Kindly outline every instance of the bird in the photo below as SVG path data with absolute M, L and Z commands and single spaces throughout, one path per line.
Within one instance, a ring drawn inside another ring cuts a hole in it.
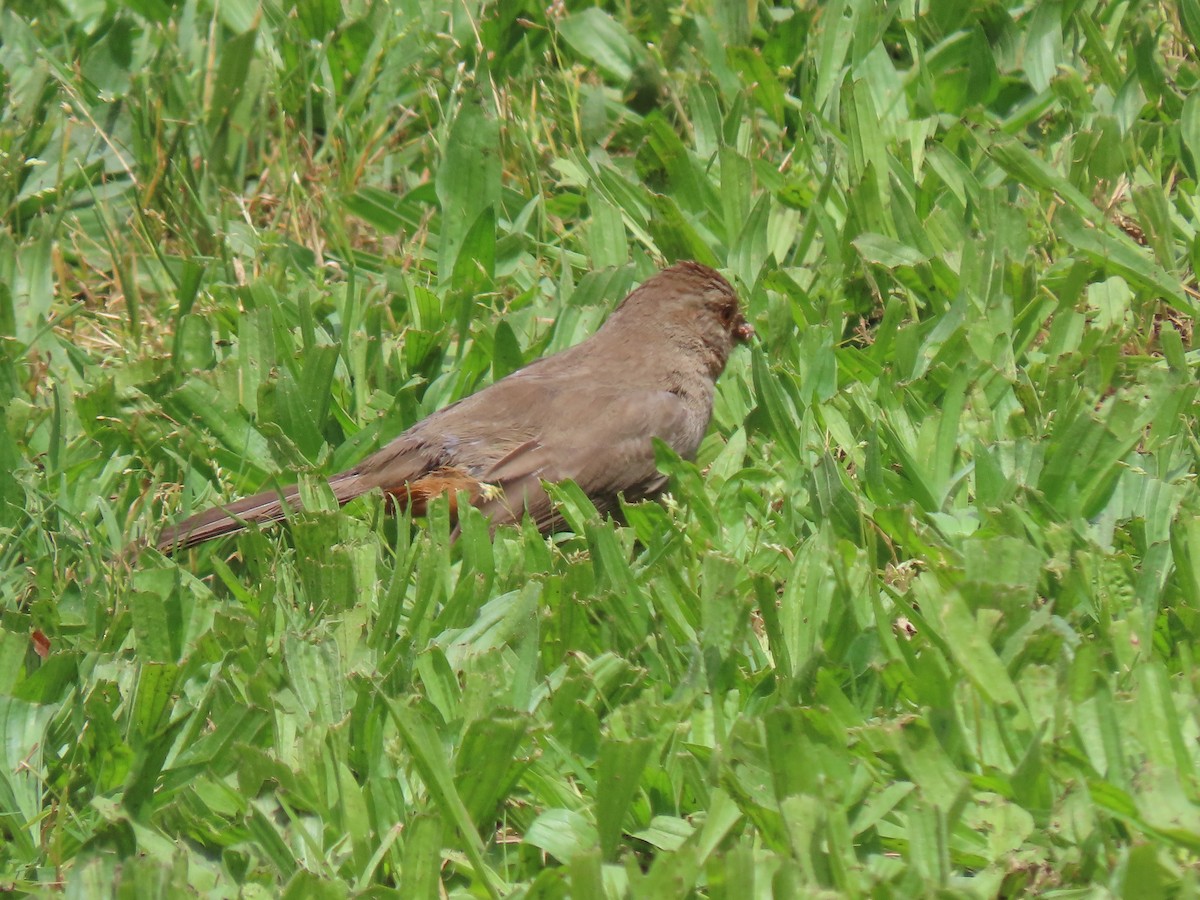
M 755 336 L 730 283 L 712 267 L 684 260 L 658 272 L 630 292 L 595 333 L 578 344 L 532 362 L 471 395 L 434 412 L 349 469 L 327 479 L 339 505 L 379 488 L 393 505 L 410 508 L 414 516 L 423 515 L 432 499 L 447 493 L 454 517 L 460 494 L 489 519 L 491 529 L 529 517 L 544 534 L 560 530 L 563 521 L 542 484 L 574 480 L 602 514 L 618 512 L 619 497 L 631 502 L 659 495 L 668 481 L 656 466 L 652 438 L 659 438 L 685 459 L 693 460 L 711 419 L 716 381 L 735 347 Z M 280 521 L 298 505 L 299 490 L 294 486 L 219 505 L 163 529 L 156 546 L 167 555 L 253 525 Z

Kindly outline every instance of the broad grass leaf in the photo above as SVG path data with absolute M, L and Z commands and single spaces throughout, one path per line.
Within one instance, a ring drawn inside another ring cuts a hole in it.
M 493 335 L 492 362 L 492 382 L 498 381 L 507 375 L 523 366 L 525 361 L 523 351 L 511 325 L 506 320 L 502 320 L 497 325 Z
M 0 747 L 4 754 L 4 767 L 0 774 L 0 786 L 13 814 L 6 817 L 6 830 L 10 829 L 9 838 L 24 858 L 32 858 L 37 841 L 36 824 L 38 817 L 39 797 L 44 788 L 43 767 L 39 764 L 42 757 L 45 729 L 53 714 L 53 707 L 34 704 L 22 699 L 0 695 L 0 732 L 6 736 Z
M 1173 327 L 1163 327 L 1159 333 L 1159 344 L 1165 358 L 1174 373 L 1184 375 L 1189 371 L 1180 331 Z
M 778 589 L 775 582 L 759 572 L 754 579 L 755 607 L 762 619 L 763 628 L 772 663 L 776 670 L 785 673 L 795 672 L 797 663 L 793 660 L 790 645 L 792 641 L 790 633 L 785 628 Z
M 609 738 L 602 742 L 596 773 L 596 820 L 601 851 L 606 859 L 615 859 L 621 835 L 635 795 L 638 790 L 643 772 L 654 747 L 654 742 L 647 738 L 617 739 Z
M 717 90 L 709 79 L 695 84 L 689 88 L 688 105 L 695 153 L 701 160 L 711 160 L 723 143 L 724 119 Z
M 18 375 L 17 362 L 27 349 L 17 337 L 17 319 L 12 289 L 8 284 L 0 282 L 0 351 L 0 390 L 0 405 L 6 405 L 15 395 L 18 388 Z
M 175 703 L 179 668 L 173 664 L 148 663 L 140 666 L 128 736 L 129 742 L 134 751 L 130 774 L 124 793 L 123 803 L 133 816 L 140 815 L 145 804 L 152 803 L 167 758 L 185 721 L 182 717 L 170 717 Z
M 887 268 L 910 267 L 916 266 L 927 261 L 929 256 L 894 239 L 884 235 L 864 233 L 853 239 L 853 244 L 865 261 L 883 266 Z
M 468 253 L 476 253 L 486 242 L 490 221 L 492 256 L 494 261 L 494 220 L 482 217 L 486 210 L 495 208 L 500 198 L 500 177 L 499 126 L 495 117 L 476 102 L 468 101 L 461 105 L 450 129 L 442 160 L 436 174 L 436 192 L 441 211 L 438 251 L 438 280 L 444 284 L 477 264 L 470 257 L 459 266 L 460 255 L 473 231 L 474 246 Z M 485 260 L 484 271 L 491 277 L 491 264 Z
M 229 24 L 231 18 L 236 19 L 238 25 L 245 23 L 242 27 L 233 27 L 237 35 L 223 42 L 219 49 L 219 64 L 213 89 L 213 105 L 208 114 L 207 128 L 212 134 L 229 125 L 227 121 L 238 102 L 244 98 L 250 67 L 256 56 L 254 49 L 258 39 L 258 30 L 251 27 L 250 20 L 231 11 L 246 6 L 244 2 L 235 1 L 225 5 L 223 12 Z
M 68 693 L 74 691 L 78 685 L 80 657 L 77 653 L 61 649 L 55 652 L 52 648 L 49 656 L 40 665 L 30 668 L 19 681 L 15 679 L 5 682 L 13 685 L 9 692 L 13 698 L 50 706 L 61 703 Z M 8 648 L 0 647 L 0 656 L 9 656 L 5 661 L 11 667 L 19 651 L 24 657 L 27 646 L 32 643 L 36 649 L 39 638 L 36 632 L 27 639 L 22 635 L 9 633 L 12 643 Z M 1 669 L 0 674 L 9 674 Z
M 255 104 L 264 74 L 263 69 L 253 64 L 256 58 L 255 49 L 259 36 L 257 22 L 238 21 L 237 36 L 220 44 L 218 66 L 205 121 L 208 143 L 205 166 L 213 179 L 232 180 L 238 177 L 238 168 L 247 151 L 247 137 L 253 130 Z M 230 11 L 243 8 L 245 4 L 239 0 L 221 6 L 221 12 L 227 20 L 232 17 Z M 240 230 L 235 223 L 230 223 L 229 234 L 235 245 Z
M 911 781 L 892 782 L 879 791 L 868 796 L 858 810 L 851 824 L 851 832 L 855 837 L 872 828 L 902 802 L 916 787 Z
M 543 587 L 539 581 L 525 581 L 520 588 L 489 599 L 476 611 L 472 611 L 472 621 L 463 628 L 450 628 L 435 639 L 437 645 L 445 647 L 446 655 L 453 669 L 462 669 L 470 659 L 505 647 L 530 626 L 530 620 L 535 616 Z M 449 616 L 443 613 L 443 619 Z
M 820 881 L 825 874 L 827 860 L 824 852 L 816 853 L 806 853 L 804 848 L 811 847 L 817 833 L 825 831 L 824 803 L 814 795 L 796 794 L 782 799 L 778 803 L 787 848 L 800 862 L 792 877 L 799 883 Z M 785 889 L 785 893 L 793 892 Z
M 928 148 L 925 157 L 926 162 L 960 203 L 965 206 L 969 202 L 978 203 L 983 191 L 976 175 L 960 158 L 952 153 L 942 144 L 938 143 Z M 924 183 L 928 184 L 928 178 Z
M 972 538 L 963 543 L 963 563 L 966 580 L 965 592 L 981 604 L 1013 608 L 1013 617 L 1019 621 L 1022 611 L 1031 608 L 1041 577 L 1045 556 L 1037 547 L 1025 541 L 1005 535 Z
M 1183 152 L 1181 156 L 1193 179 L 1200 179 L 1200 94 L 1192 91 L 1184 102 L 1179 125 Z M 1200 0 L 1186 0 L 1196 8 L 1197 26 L 1200 27 Z
M 459 834 L 476 876 L 491 896 L 499 896 L 490 870 L 484 860 L 484 849 L 475 823 L 471 818 L 457 790 L 439 738 L 428 722 L 415 706 L 400 704 L 388 698 L 385 702 L 419 773 L 436 806 L 444 818 L 455 827 Z
M 339 360 L 340 346 L 333 344 L 313 344 L 304 348 L 303 365 L 298 382 L 299 389 L 307 396 L 306 407 L 312 422 L 316 429 L 323 430 L 327 424 L 334 395 L 334 382 Z
M 491 290 L 495 274 L 497 243 L 496 238 L 496 218 L 494 208 L 489 206 L 481 211 L 464 235 L 454 261 L 452 278 L 455 289 L 466 294 L 477 294 Z
M 288 679 L 297 701 L 297 713 L 310 725 L 321 729 L 330 728 L 345 717 L 349 701 L 340 674 L 344 665 L 337 645 L 331 641 L 317 642 L 297 639 L 288 642 L 283 649 L 283 660 Z
M 742 469 L 745 461 L 748 444 L 745 428 L 738 428 L 731 435 L 718 454 L 707 467 L 707 477 L 710 483 L 719 486 L 731 478 Z
M 216 356 L 214 352 L 211 326 L 204 317 L 196 315 L 184 315 L 178 322 L 173 357 L 180 372 L 185 373 L 190 371 L 211 369 L 216 364 Z
M 915 782 L 919 790 L 905 793 L 899 802 L 908 818 L 909 825 L 914 824 L 914 816 L 920 818 L 931 808 L 950 810 L 956 808 L 968 786 L 967 779 L 954 763 L 928 724 L 913 722 L 912 726 L 896 732 L 892 736 L 892 743 L 900 764 L 898 775 Z
M 950 654 L 975 687 L 989 702 L 1009 707 L 1014 714 L 1014 726 L 1021 730 L 1029 727 L 1028 713 L 1021 695 L 989 641 L 984 625 L 956 589 L 944 590 L 934 589 L 930 580 L 922 578 L 921 583 L 927 588 L 930 596 L 921 599 L 922 607 L 931 608 L 932 616 L 938 623 Z
M 653 240 L 654 245 L 668 261 L 693 260 L 712 267 L 717 267 L 720 263 L 706 241 L 702 238 L 691 221 L 682 212 L 672 196 L 655 193 L 652 197 L 652 209 L 647 229 Z
M 1121 818 L 1137 821 L 1138 817 L 1138 808 L 1133 798 L 1128 793 L 1117 786 L 1099 779 L 1088 781 L 1088 789 L 1091 799 L 1099 806 L 1113 813 Z
M 139 657 L 148 662 L 166 663 L 179 661 L 181 640 L 178 603 L 178 594 L 173 593 L 165 597 L 155 592 L 142 590 L 133 592 L 129 600 Z
M 139 666 L 130 721 L 129 740 L 135 750 L 143 749 L 145 742 L 151 740 L 167 722 L 174 699 L 173 694 L 179 669 L 175 664 L 148 662 Z
M 525 832 L 524 842 L 545 851 L 560 862 L 569 863 L 577 856 L 598 847 L 598 835 L 594 825 L 581 813 L 565 809 L 549 809 L 539 815 Z
M 245 827 L 257 846 L 275 868 L 281 877 L 286 880 L 299 870 L 299 863 L 272 820 L 274 811 L 267 800 L 256 800 L 251 803 L 250 813 L 245 822 Z
M 798 438 L 800 417 L 791 397 L 782 389 L 779 377 L 769 368 L 765 355 L 756 348 L 751 349 L 751 368 L 755 392 L 758 396 L 770 426 L 770 438 L 779 443 L 789 461 L 799 462 L 803 457 Z
M 752 94 L 759 108 L 778 126 L 784 126 L 785 93 L 777 79 L 773 77 L 769 67 L 760 52 L 750 48 L 735 45 L 727 48 L 727 60 L 732 68 L 741 74 L 744 82 L 752 86 Z
M 497 805 L 508 795 L 528 763 L 519 753 L 530 724 L 529 717 L 511 711 L 497 710 L 484 718 L 474 720 L 468 725 L 456 754 L 455 781 L 471 820 L 484 829 L 497 815 Z
M 751 288 L 757 284 L 759 276 L 770 254 L 768 243 L 768 225 L 772 207 L 770 195 L 764 193 L 750 211 L 732 243 L 729 256 L 729 265 L 741 282 Z
M 345 886 L 328 875 L 321 875 L 300 867 L 288 880 L 280 896 L 280 900 L 339 900 L 344 894 Z
M 10 432 L 6 404 L 0 402 L 0 528 L 14 528 L 19 520 L 24 518 L 26 505 L 24 492 L 16 474 L 22 466 L 20 449 L 16 439 Z
M 716 0 L 713 11 L 715 22 L 723 33 L 730 44 L 737 45 L 746 43 L 750 37 L 751 27 L 750 6 L 742 0 Z
M 1069 208 L 1077 213 L 1067 221 L 1077 222 L 1080 215 L 1094 222 L 1103 220 L 1103 215 L 1090 200 L 1040 156 L 1036 155 L 1017 139 L 1002 133 L 996 133 L 988 150 L 989 156 L 1015 179 L 1016 183 L 1035 190 L 1055 193 L 1067 203 L 1056 217 L 1056 222 Z
M 14 249 L 16 256 L 15 263 L 24 276 L 19 283 L 10 286 L 15 329 L 5 337 L 14 337 L 23 344 L 28 344 L 40 334 L 49 315 L 54 296 L 52 260 L 52 243 L 47 237 Z
M 651 548 L 659 548 L 675 535 L 674 526 L 671 517 L 661 504 L 655 501 L 645 501 L 634 504 L 622 504 L 621 509 L 624 518 L 637 536 L 638 541 Z
M 591 555 L 598 587 L 612 591 L 614 600 L 622 606 L 623 622 L 636 628 L 646 615 L 644 594 L 630 564 L 628 546 L 622 546 L 618 536 L 619 532 L 606 523 L 588 522 L 585 526 L 585 534 Z
M 291 7 L 306 38 L 313 41 L 324 41 L 342 22 L 341 7 L 337 0 L 299 0 Z
M 364 186 L 343 199 L 343 203 L 350 212 L 362 218 L 381 231 L 390 234 L 399 234 L 406 228 L 415 228 L 419 223 L 419 219 L 414 219 L 407 207 L 406 199 L 392 192 L 369 186 Z
M 1176 230 L 1171 215 L 1167 194 L 1160 186 L 1139 186 L 1133 190 L 1133 199 L 1145 240 L 1150 244 L 1159 267 L 1169 276 L 1179 277 L 1175 255 Z
M 696 162 L 666 118 L 655 112 L 646 118 L 645 127 L 647 144 L 653 151 L 662 167 L 666 170 L 670 194 L 679 204 L 681 208 L 694 215 L 702 214 L 707 210 L 715 210 L 718 206 L 716 193 L 701 167 Z
M 720 180 L 720 195 L 726 243 L 731 244 L 734 237 L 743 231 L 753 203 L 754 174 L 752 164 L 732 147 L 722 146 L 718 152 L 718 157 Z
M 260 385 L 259 410 L 264 416 L 275 419 L 281 427 L 283 437 L 298 450 L 302 457 L 310 461 L 315 461 L 325 443 L 319 423 L 314 415 L 313 405 L 321 402 L 321 394 L 303 389 L 287 366 L 276 369 L 277 379 Z M 337 361 L 335 349 L 332 360 Z M 264 437 L 269 437 L 264 427 Z
M 932 454 L 928 454 L 931 464 L 931 479 L 939 491 L 940 507 L 945 506 L 959 480 L 955 468 L 959 455 L 959 440 L 970 377 L 966 370 L 957 367 L 953 373 L 941 400 L 941 414 L 938 419 L 935 443 Z
M 815 62 L 817 79 L 812 98 L 816 109 L 828 117 L 832 113 L 828 105 L 837 97 L 846 71 L 844 67 L 846 54 L 853 40 L 863 5 L 852 0 L 833 0 L 823 10 L 821 15 L 819 41 Z
M 706 535 L 714 536 L 719 532 L 720 526 L 714 506 L 698 469 L 694 463 L 681 459 L 674 449 L 657 438 L 653 438 L 653 442 L 656 466 L 659 471 L 670 476 L 671 491 L 687 504 L 687 510 Z
M 431 898 L 437 896 L 442 888 L 441 875 L 445 830 L 445 818 L 431 814 L 422 814 L 410 818 L 403 829 L 402 864 L 399 870 L 400 896 L 416 898 Z
M 1080 27 L 1086 37 L 1087 46 L 1107 87 L 1115 93 L 1120 87 L 1125 78 L 1124 70 L 1094 18 L 1086 16 L 1074 16 L 1071 20 L 1072 24 Z
M 710 649 L 723 656 L 733 653 L 746 621 L 746 605 L 739 596 L 737 590 L 741 568 L 735 561 L 710 552 L 704 558 L 701 569 L 700 593 L 701 607 L 702 641 L 705 649 Z
M 989 106 L 995 99 L 1001 86 L 1001 76 L 995 55 L 984 28 L 978 24 L 971 31 L 969 47 L 968 73 L 965 97 L 969 105 Z
M 817 508 L 823 521 L 827 521 L 837 534 L 853 541 L 861 540 L 866 519 L 859 504 L 858 495 L 851 489 L 849 477 L 831 454 L 825 452 L 811 469 L 810 483 Z
M 752 843 L 745 835 L 738 839 L 731 839 L 728 846 L 720 852 L 707 857 L 704 876 L 710 897 L 714 900 L 735 900 L 755 890 L 755 886 L 770 875 L 755 857 Z
M 625 265 L 628 260 L 628 239 L 620 212 L 594 189 L 589 194 L 588 204 L 591 211 L 591 219 L 588 229 L 588 244 L 592 265 L 595 270 L 612 269 Z
M 1165 770 L 1177 773 L 1185 780 L 1195 775 L 1195 763 L 1187 745 L 1186 732 L 1175 705 L 1176 701 L 1171 686 L 1171 677 L 1159 660 L 1148 660 L 1138 667 L 1138 678 L 1141 700 L 1136 709 L 1142 724 L 1138 730 L 1149 759 Z
M 589 8 L 560 20 L 557 25 L 558 32 L 567 44 L 580 56 L 595 63 L 604 72 L 621 85 L 629 81 L 644 52 L 639 50 L 634 39 L 625 28 L 606 12 L 598 8 Z
M 667 816 L 655 816 L 647 828 L 632 833 L 631 836 L 645 842 L 651 846 L 664 851 L 678 851 L 684 844 L 695 832 L 695 828 L 691 823 L 677 817 Z
M 1104 281 L 1088 285 L 1087 292 L 1088 305 L 1095 314 L 1094 322 L 1096 326 L 1107 331 L 1124 327 L 1130 314 L 1133 297 L 1126 281 L 1119 276 L 1114 276 Z
M 856 195 L 861 195 L 863 221 L 870 230 L 886 233 L 892 230 L 888 222 L 888 201 L 884 190 L 889 172 L 888 154 L 876 102 L 868 84 L 858 79 L 843 89 L 842 112 L 843 124 L 846 130 L 851 183 Z
M 1200 516 L 1190 514 L 1176 519 L 1171 525 L 1171 544 L 1177 576 L 1181 582 L 1181 588 L 1185 596 L 1200 596 Z
M 1178 16 L 1184 32 L 1192 46 L 1193 56 L 1200 56 L 1200 0 L 1178 0 Z
M 1049 502 L 1067 514 L 1097 515 L 1108 502 L 1123 468 L 1122 462 L 1127 454 L 1141 440 L 1141 430 L 1150 420 L 1149 410 L 1118 401 L 1106 409 L 1103 420 L 1096 419 L 1090 410 L 1076 409 L 1061 417 L 1055 424 L 1053 445 L 1048 448 L 1046 459 L 1038 484 Z
M 819 663 L 823 652 L 823 643 L 832 606 L 836 602 L 833 576 L 828 551 L 830 526 L 826 525 L 820 534 L 809 539 L 796 548 L 790 570 L 777 598 L 767 604 L 760 588 L 759 605 L 768 624 L 768 636 L 778 663 L 790 663 L 789 667 L 781 670 L 785 675 L 800 677 Z
M 569 875 L 571 888 L 570 897 L 577 897 L 581 900 L 607 900 L 610 894 L 606 887 L 604 875 L 605 869 L 601 855 L 598 849 L 593 848 L 576 854 L 571 859 L 566 869 Z M 608 871 L 615 873 L 615 880 L 621 880 L 622 871 L 615 866 L 610 866 Z M 625 896 L 626 891 L 618 888 L 617 892 Z
M 1025 73 L 1034 89 L 1039 92 L 1047 90 L 1064 58 L 1062 22 L 1063 10 L 1062 4 L 1057 2 L 1040 3 L 1034 10 L 1026 32 L 1023 59 Z
M 1142 844 L 1132 848 L 1124 860 L 1118 889 L 1127 895 L 1137 894 L 1147 897 L 1164 897 L 1169 895 L 1174 880 L 1164 866 L 1160 850 L 1151 844 Z M 1194 847 L 1197 843 L 1196 835 L 1192 834 L 1189 841 Z
M 594 505 L 583 490 L 574 481 L 567 481 L 544 485 L 547 491 L 569 527 L 576 534 L 585 534 L 588 522 L 599 521 L 600 516 Z
M 878 424 L 879 432 L 883 437 L 887 449 L 899 464 L 899 472 L 907 489 L 906 496 L 927 512 L 936 512 L 941 509 L 945 486 L 935 480 L 935 474 L 930 469 L 928 463 L 933 462 L 921 450 L 913 420 L 905 409 L 892 396 L 884 395 L 879 399 L 887 401 L 882 406 L 883 415 Z
M 438 712 L 446 724 L 462 718 L 462 688 L 459 682 L 459 673 L 451 664 L 444 649 L 436 645 L 423 651 L 415 660 L 415 673 L 419 678 L 426 699 Z M 463 659 L 457 660 L 461 668 Z

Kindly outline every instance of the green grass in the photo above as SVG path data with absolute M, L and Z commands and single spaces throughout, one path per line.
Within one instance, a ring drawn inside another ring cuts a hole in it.
M 127 3 L 0 4 L 0 889 L 73 895 L 606 897 L 883 895 L 1188 896 L 1200 887 L 1200 507 L 1194 334 L 1200 242 L 1200 3 L 756 3 L 485 3 L 133 0 Z M 374 497 L 337 511 L 321 481 L 435 409 L 592 332 L 632 283 L 678 257 L 719 265 L 736 284 L 762 340 L 730 361 L 697 465 L 663 457 L 672 499 L 630 507 L 624 527 L 600 520 L 576 489 L 557 491 L 573 531 L 548 542 L 529 527 L 489 533 L 476 514 L 454 544 L 444 504 L 424 522 L 396 521 Z M 190 510 L 299 477 L 309 511 L 290 525 L 226 539 L 175 559 L 127 549 Z

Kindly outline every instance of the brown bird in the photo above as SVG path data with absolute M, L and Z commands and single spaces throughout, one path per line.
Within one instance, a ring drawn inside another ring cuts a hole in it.
M 631 292 L 596 333 L 574 347 L 535 361 L 482 390 L 428 416 L 352 468 L 328 479 L 340 505 L 376 488 L 420 516 L 431 499 L 449 491 L 452 505 L 461 490 L 491 521 L 493 527 L 529 516 L 543 532 L 551 532 L 562 522 L 541 483 L 574 480 L 602 513 L 616 510 L 619 495 L 630 501 L 651 497 L 662 491 L 667 479 L 656 468 L 651 438 L 660 438 L 684 458 L 693 459 L 711 418 L 715 383 L 735 345 L 754 335 L 728 282 L 714 270 L 694 262 L 681 262 L 660 272 Z M 251 525 L 282 520 L 287 509 L 297 508 L 297 488 L 263 493 L 203 512 L 163 531 L 157 547 L 168 554 Z

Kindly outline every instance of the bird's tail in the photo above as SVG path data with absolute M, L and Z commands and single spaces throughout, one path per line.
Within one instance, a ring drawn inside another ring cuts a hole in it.
M 157 547 L 160 552 L 169 554 L 242 529 L 250 525 L 271 523 L 283 520 L 287 514 L 300 509 L 298 487 L 291 486 L 280 490 L 268 491 L 207 510 L 166 528 L 159 537 Z M 354 473 L 344 473 L 329 480 L 339 505 L 343 505 L 368 490 Z

